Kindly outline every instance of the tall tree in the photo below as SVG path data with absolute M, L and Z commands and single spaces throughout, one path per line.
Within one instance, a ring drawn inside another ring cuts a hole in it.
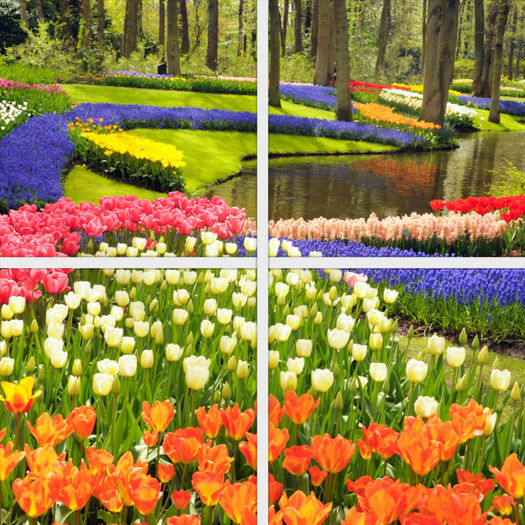
M 186 0 L 180 0 L 180 7 L 181 29 L 181 53 L 185 54 L 189 53 L 190 49 L 189 30 L 188 17 L 187 8 L 187 4 Z
M 423 99 L 419 120 L 436 123 L 434 124 L 443 125 L 448 97 L 448 93 L 453 74 L 458 24 L 459 0 L 428 0 L 427 45 L 424 68 Z
M 473 96 L 490 97 L 491 95 L 491 85 L 494 51 L 495 31 L 497 11 L 497 0 L 492 0 L 489 5 L 488 12 L 486 19 L 485 38 L 485 42 L 483 56 L 483 61 L 481 75 L 477 81 L 473 83 L 472 90 Z
M 428 0 L 423 0 L 422 5 L 422 46 L 421 67 L 421 71 L 424 71 L 424 66 L 426 58 L 426 52 L 427 44 L 426 46 L 427 24 L 427 12 Z
M 278 0 L 269 0 L 269 12 L 270 48 L 269 89 L 269 105 L 276 107 L 280 107 L 280 90 L 279 86 L 280 80 L 280 45 L 281 27 Z
M 61 35 L 63 43 L 67 46 L 71 42 L 72 38 L 71 25 L 69 5 L 69 0 L 59 0 L 59 20 L 61 27 Z
M 92 36 L 91 27 L 91 0 L 82 0 L 82 45 L 83 49 L 88 50 L 91 46 L 91 40 Z
M 238 17 L 238 35 L 237 52 L 237 56 L 241 56 L 243 50 L 243 34 L 244 4 L 244 0 L 239 0 Z M 245 42 L 244 48 L 247 46 Z
M 27 8 L 27 4 L 26 0 L 19 0 L 19 7 L 20 15 L 23 26 L 27 29 L 29 29 L 28 13 Z
M 136 13 L 137 19 L 137 41 L 142 40 L 144 35 L 143 32 L 143 4 L 142 0 L 136 0 L 137 4 L 137 9 Z
M 302 0 L 294 0 L 294 52 L 303 52 L 302 29 L 302 21 L 303 17 L 302 12 Z
M 207 50 L 206 63 L 207 67 L 213 71 L 217 71 L 218 59 L 218 0 L 208 0 L 208 27 Z
M 512 10 L 512 32 L 509 40 L 508 59 L 508 68 L 507 72 L 509 80 L 513 80 L 514 54 L 517 39 L 516 38 L 517 27 L 518 17 L 518 6 L 515 5 Z
M 316 58 L 318 41 L 318 29 L 319 1 L 321 0 L 313 0 L 312 16 L 311 37 L 311 57 L 315 59 Z
M 331 41 L 333 36 L 330 31 L 331 12 L 330 7 L 330 0 L 318 0 L 318 12 L 317 21 L 318 25 L 317 44 L 317 48 L 313 83 L 319 85 L 328 86 L 332 77 L 332 73 L 333 67 L 330 63 L 330 51 Z
M 165 58 L 165 47 L 166 39 L 165 41 L 166 29 L 165 27 L 166 23 L 165 16 L 166 18 L 165 4 L 164 0 L 159 0 L 159 13 L 158 42 L 161 49 L 162 56 L 161 58 L 161 62 L 164 62 Z
M 42 0 L 35 0 L 35 3 L 37 14 L 39 21 L 39 22 L 43 22 L 44 20 L 44 16 L 42 4 Z
M 491 99 L 489 115 L 489 121 L 495 123 L 500 123 L 500 92 L 501 78 L 503 70 L 503 46 L 505 30 L 511 5 L 511 0 L 498 0 L 496 28 L 495 35 L 494 58 L 492 77 Z
M 167 44 L 166 48 L 167 54 L 167 65 L 168 73 L 177 76 L 181 74 L 180 65 L 179 40 L 178 19 L 178 0 L 167 0 Z
M 378 41 L 378 45 L 377 58 L 375 68 L 375 73 L 376 79 L 384 75 L 384 64 L 386 49 L 391 27 L 391 0 L 383 0 L 383 4 L 381 18 Z
M 105 13 L 104 0 L 97 0 L 97 46 L 100 53 L 104 46 Z
M 288 24 L 289 6 L 289 0 L 284 0 L 284 5 L 282 22 L 281 31 L 281 51 L 283 58 L 286 53 L 286 44 Z
M 350 66 L 348 46 L 348 22 L 346 4 L 346 0 L 333 0 L 335 21 L 336 66 L 337 70 L 336 99 L 336 119 L 343 121 L 353 121 L 352 109 L 350 91 Z
M 137 6 L 137 0 L 126 0 L 126 6 L 124 26 L 123 56 L 127 58 L 136 50 L 137 44 Z
M 484 59 L 485 43 L 484 45 L 485 31 L 484 8 L 484 0 L 474 0 L 474 64 L 473 87 L 480 84 L 482 75 Z

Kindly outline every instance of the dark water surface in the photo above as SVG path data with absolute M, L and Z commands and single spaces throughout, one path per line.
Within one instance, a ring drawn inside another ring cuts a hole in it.
M 430 212 L 429 201 L 433 199 L 451 199 L 487 195 L 487 186 L 501 178 L 500 170 L 504 167 L 506 158 L 521 170 L 525 170 L 525 132 L 480 132 L 459 136 L 459 149 L 424 153 L 413 153 L 343 156 L 294 157 L 270 159 L 269 182 L 269 219 L 302 217 L 308 219 L 319 217 L 356 218 L 367 217 L 374 211 L 380 219 L 386 216 Z M 229 181 L 244 186 L 244 180 L 249 177 Z

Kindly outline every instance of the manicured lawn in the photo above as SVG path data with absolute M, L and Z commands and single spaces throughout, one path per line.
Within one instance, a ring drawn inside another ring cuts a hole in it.
M 521 123 L 513 117 L 509 115 L 501 113 L 500 116 L 500 124 L 495 124 L 488 121 L 489 114 L 489 110 L 476 109 L 477 115 L 474 119 L 474 126 L 484 131 L 506 131 L 525 130 L 525 123 Z
M 166 195 L 160 193 L 121 182 L 105 177 L 99 175 L 82 166 L 76 165 L 67 176 L 63 186 L 65 197 L 71 198 L 74 202 L 78 203 L 82 201 L 98 204 L 100 198 L 105 196 L 112 195 L 122 196 L 125 195 L 135 195 L 140 198 L 147 199 L 153 199 Z
M 333 120 L 335 117 L 335 112 L 323 110 L 302 105 L 283 100 L 281 100 L 281 108 L 269 107 L 269 113 L 272 114 L 286 115 L 311 118 L 317 118 Z
M 184 130 L 160 130 L 138 129 L 127 132 L 143 137 L 173 145 L 184 152 L 184 160 L 187 164 L 183 171 L 183 175 L 186 182 L 186 191 L 191 192 L 200 187 L 211 184 L 235 174 L 242 169 L 242 157 L 256 154 L 256 135 L 252 133 Z M 157 198 L 163 194 L 113 180 L 96 174 L 77 165 L 66 178 L 64 186 L 65 195 L 76 202 L 85 201 L 97 203 L 101 197 L 109 195 L 122 195 L 133 194 L 143 198 Z
M 95 86 L 91 85 L 65 84 L 61 86 L 71 97 L 73 103 L 104 103 L 148 105 L 170 107 L 182 106 L 197 107 L 208 109 L 222 109 L 227 110 L 256 112 L 256 97 L 248 95 L 216 94 L 181 91 L 146 89 L 127 87 Z
M 314 153 L 367 153 L 372 152 L 377 153 L 396 150 L 396 146 L 385 145 L 367 142 L 343 140 L 323 137 L 313 137 L 279 134 L 270 134 L 269 139 L 269 153 L 304 153 Z

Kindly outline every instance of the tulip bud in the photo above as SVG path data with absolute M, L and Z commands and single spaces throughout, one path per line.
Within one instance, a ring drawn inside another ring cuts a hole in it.
M 221 352 L 228 355 L 232 353 L 236 345 L 236 338 L 225 335 L 223 335 L 220 339 L 219 347 Z
M 296 343 L 296 351 L 298 356 L 304 358 L 308 358 L 311 354 L 313 346 L 313 344 L 312 340 L 306 339 L 299 339 Z
M 147 337 L 149 333 L 149 323 L 146 321 L 135 321 L 133 325 L 134 333 L 136 337 L 143 338 Z
M 33 373 L 36 368 L 36 364 L 34 356 L 31 356 L 28 361 L 26 367 L 27 371 L 29 374 Z
M 239 360 L 237 364 L 237 370 L 236 372 L 239 379 L 242 380 L 246 378 L 248 376 L 249 372 L 249 368 L 248 363 L 247 361 Z
M 93 375 L 93 390 L 96 395 L 106 396 L 110 393 L 113 384 L 114 376 L 108 374 L 102 373 L 97 373 Z
M 468 374 L 464 374 L 461 378 L 459 378 L 457 382 L 455 387 L 456 391 L 461 392 L 465 391 L 467 387 L 468 381 Z
M 512 391 L 511 389 L 511 394 L 510 396 L 512 401 L 516 402 L 520 401 L 521 397 L 520 388 L 518 382 L 516 381 L 513 386 Z
M 492 367 L 493 369 L 497 369 L 499 370 L 501 366 L 501 363 L 498 356 L 497 355 L 493 362 Z
M 411 324 L 407 334 L 407 338 L 410 339 L 414 336 L 414 329 L 412 324 Z
M 473 340 L 471 346 L 473 350 L 477 350 L 479 348 L 480 344 L 479 340 L 478 335 L 476 335 Z
M 141 358 L 141 367 L 145 369 L 149 369 L 153 367 L 154 361 L 154 355 L 152 350 L 146 349 L 142 351 Z
M 83 371 L 82 363 L 80 359 L 75 359 L 73 363 L 72 370 L 73 375 L 76 376 L 81 376 Z
M 14 359 L 9 357 L 2 357 L 0 360 L 0 375 L 2 376 L 6 376 L 10 375 L 13 371 L 14 367 Z
M 467 334 L 465 329 L 464 327 L 460 333 L 458 340 L 460 344 L 461 345 L 463 346 L 467 344 L 468 339 Z
M 75 397 L 79 395 L 80 395 L 81 387 L 81 381 L 80 377 L 77 377 L 73 375 L 70 375 L 68 381 L 67 389 L 68 393 L 71 397 Z
M 497 419 L 497 413 L 492 413 L 488 414 L 487 412 L 486 416 L 486 420 L 485 427 L 483 431 L 483 436 L 489 436 L 494 430 Z M 486 412 L 489 409 L 485 409 Z
M 214 393 L 214 402 L 216 403 L 220 403 L 222 396 L 221 391 L 217 390 L 215 390 Z
M 237 365 L 237 361 L 235 356 L 232 355 L 229 359 L 227 363 L 227 369 L 231 372 L 232 372 L 236 369 Z
M 383 338 L 381 333 L 371 333 L 369 337 L 369 345 L 372 351 L 373 350 L 379 350 L 382 348 L 383 344 Z
M 290 390 L 294 391 L 297 386 L 297 376 L 293 372 L 285 371 L 280 371 L 280 383 L 281 389 L 285 392 Z
M 465 348 L 461 347 L 448 347 L 446 353 L 446 360 L 449 365 L 454 368 L 458 368 L 464 363 L 466 354 Z
M 7 320 L 11 320 L 14 316 L 14 312 L 13 312 L 8 304 L 3 304 L 0 310 L 0 314 L 2 319 Z
M 488 363 L 489 361 L 489 357 L 488 346 L 484 345 L 478 354 L 477 358 L 478 362 L 478 363 L 483 365 Z
M 130 354 L 133 350 L 135 345 L 135 341 L 134 337 L 130 336 L 123 336 L 120 345 L 120 349 L 123 354 Z
M 427 375 L 428 371 L 428 365 L 426 362 L 411 358 L 406 365 L 406 374 L 409 381 L 416 384 L 423 382 Z
M 278 366 L 279 360 L 279 351 L 271 350 L 269 352 L 269 367 L 270 369 L 274 369 Z
M 155 298 L 150 302 L 149 307 L 149 311 L 153 313 L 155 313 L 158 311 L 158 307 L 159 303 L 157 298 Z
M 33 320 L 30 325 L 30 332 L 33 333 L 37 333 L 39 328 L 38 326 L 38 322 L 35 320 L 37 319 L 33 319 Z
M 427 349 L 430 354 L 437 356 L 442 354 L 445 348 L 445 338 L 434 334 L 427 340 Z M 411 327 L 412 329 L 412 324 Z
M 304 364 L 305 364 L 304 358 L 298 357 L 296 358 L 288 358 L 287 362 L 287 366 L 288 370 L 296 374 L 297 375 L 301 374 L 304 368 Z
M 215 314 L 217 310 L 217 302 L 215 299 L 211 298 L 205 300 L 203 306 L 203 310 L 205 314 L 210 316 Z
M 370 363 L 369 371 L 371 377 L 373 381 L 378 382 L 382 382 L 386 379 L 388 370 L 385 363 L 379 363 L 373 362 L 375 363 Z
M 8 302 L 9 307 L 13 314 L 20 314 L 24 312 L 26 305 L 26 301 L 24 297 L 22 296 L 13 296 L 9 297 Z
M 38 368 L 38 373 L 37 377 L 39 382 L 41 383 L 44 381 L 45 377 L 45 370 L 44 365 L 40 364 Z
M 205 319 L 201 321 L 200 330 L 201 333 L 204 338 L 211 338 L 213 334 L 215 326 L 216 325 L 207 319 Z
M 120 381 L 117 375 L 116 377 L 115 375 L 112 386 L 111 391 L 114 395 L 118 395 L 120 392 Z M 125 356 L 128 357 L 130 356 Z
M 334 374 L 328 369 L 317 369 L 311 372 L 311 378 L 312 386 L 316 391 L 321 392 L 326 392 L 332 386 L 334 378 Z
M 368 347 L 365 345 L 354 343 L 353 343 L 351 351 L 352 355 L 352 358 L 356 361 L 360 362 L 364 360 L 367 354 Z
M 396 290 L 392 290 L 387 288 L 386 287 L 383 293 L 383 299 L 386 304 L 392 304 L 396 301 L 399 294 Z
M 491 373 L 491 385 L 496 391 L 500 392 L 505 391 L 509 387 L 511 379 L 511 373 L 508 369 L 503 370 L 493 369 Z
M 315 325 L 319 325 L 321 324 L 323 319 L 322 312 L 317 312 L 313 320 L 313 322 Z
M 225 382 L 222 389 L 222 398 L 225 400 L 229 400 L 231 397 L 231 389 L 228 382 Z
M 179 360 L 182 356 L 183 352 L 183 348 L 181 348 L 178 344 L 170 343 L 166 346 L 166 356 L 167 360 L 171 362 L 175 362 Z
M 173 312 L 173 320 L 174 324 L 178 326 L 182 326 L 186 321 L 188 317 L 189 314 L 187 310 L 181 309 L 174 309 Z

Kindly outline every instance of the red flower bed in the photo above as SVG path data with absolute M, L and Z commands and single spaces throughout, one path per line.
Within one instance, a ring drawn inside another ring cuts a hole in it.
M 525 195 L 518 195 L 507 197 L 468 197 L 464 199 L 459 199 L 447 201 L 441 200 L 434 200 L 430 201 L 430 205 L 433 210 L 438 211 L 445 209 L 457 213 L 466 213 L 474 211 L 481 215 L 497 210 L 506 210 L 501 215 L 504 220 L 508 222 L 519 219 L 525 212 Z

